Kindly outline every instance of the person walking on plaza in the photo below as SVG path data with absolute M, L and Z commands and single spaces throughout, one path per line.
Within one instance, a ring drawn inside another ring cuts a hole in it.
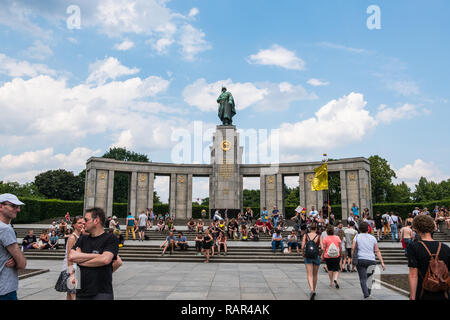
M 336 289 L 340 289 L 337 281 L 338 279 L 340 267 L 341 245 L 341 241 L 339 237 L 334 234 L 334 226 L 328 225 L 326 229 L 327 236 L 323 239 L 322 244 L 322 254 L 327 266 L 328 273 L 330 281 L 330 289 L 334 285 Z
M 280 213 L 276 206 L 274 206 L 272 212 L 272 218 L 273 220 L 274 228 L 277 228 L 278 222 L 280 217 Z
M 365 299 L 369 298 L 371 293 L 372 276 L 375 274 L 375 268 L 370 266 L 376 266 L 376 261 L 375 256 L 376 254 L 382 266 L 383 272 L 386 268 L 381 253 L 377 244 L 376 238 L 372 235 L 368 234 L 369 226 L 367 222 L 362 222 L 360 225 L 360 234 L 356 235 L 352 245 L 352 258 L 354 255 L 357 260 L 356 265 L 360 281 L 361 288 Z M 368 274 L 369 267 L 371 269 Z
M 114 296 L 112 282 L 112 274 L 122 263 L 114 264 L 115 260 L 119 260 L 118 255 L 119 245 L 117 237 L 113 234 L 104 232 L 104 226 L 106 219 L 103 209 L 99 208 L 92 208 L 87 210 L 84 218 L 85 222 L 84 231 L 89 234 L 80 236 L 70 252 L 68 258 L 72 263 L 76 263 L 80 269 L 80 288 L 76 292 L 76 300 L 114 300 Z
M 77 271 L 77 265 L 68 260 L 68 254 L 78 239 L 81 235 L 84 228 L 85 223 L 84 218 L 80 216 L 77 216 L 73 219 L 72 226 L 73 231 L 68 238 L 65 251 L 65 256 L 63 262 L 62 270 L 55 286 L 55 290 L 59 292 L 67 292 L 66 300 L 75 300 L 76 288 L 76 277 L 79 277 L 75 273 L 80 271 Z
M 377 241 L 381 241 L 379 240 L 382 239 L 382 235 L 381 233 L 383 225 L 383 220 L 381 215 L 380 212 L 377 212 L 374 218 L 375 225 L 377 237 Z
M 390 217 L 389 212 L 384 212 L 386 213 L 382 215 L 383 223 L 383 238 L 386 238 L 388 233 L 390 233 L 390 229 L 389 224 L 390 226 L 389 220 L 390 222 Z
M 310 300 L 314 300 L 316 295 L 315 289 L 316 289 L 318 278 L 318 271 L 321 263 L 319 247 L 320 239 L 317 233 L 317 224 L 313 222 L 310 226 L 310 232 L 305 234 L 302 241 L 302 254 L 304 258 L 304 262 L 307 273 L 308 284 L 310 288 Z
M 25 257 L 18 244 L 15 232 L 11 225 L 11 220 L 15 219 L 20 211 L 21 206 L 24 205 L 15 195 L 7 193 L 0 195 L 0 300 L 17 300 L 18 280 L 18 270 L 25 269 L 27 262 Z
M 142 211 L 138 219 L 138 229 L 139 241 L 144 241 L 145 237 L 145 231 L 147 227 L 148 221 L 148 216 L 144 213 L 146 212 Z
M 358 233 L 354 228 L 354 221 L 351 221 L 348 227 L 344 231 L 344 235 L 346 239 L 345 241 L 346 245 L 347 253 L 347 271 L 350 272 L 356 272 L 355 269 L 355 265 L 352 264 L 352 246 L 354 238 Z M 352 266 L 351 270 L 350 266 Z
M 204 254 L 206 258 L 207 259 L 203 262 L 205 263 L 209 263 L 211 251 L 211 249 L 213 242 L 213 238 L 210 234 L 209 230 L 207 229 L 206 228 L 203 238 L 202 251 Z
M 445 244 L 433 239 L 432 234 L 435 230 L 434 219 L 427 215 L 419 215 L 414 218 L 412 227 L 418 234 L 421 240 L 411 243 L 408 248 L 409 285 L 410 289 L 410 300 L 444 300 L 448 301 L 450 296 L 449 287 L 450 280 L 448 273 L 450 269 L 450 248 Z M 429 267 L 433 267 L 433 271 L 435 278 L 437 287 L 434 291 L 428 286 L 429 272 Z

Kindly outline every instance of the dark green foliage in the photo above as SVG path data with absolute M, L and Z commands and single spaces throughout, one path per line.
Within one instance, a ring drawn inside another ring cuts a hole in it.
M 391 168 L 389 164 L 386 160 L 376 155 L 369 157 L 371 172 L 372 198 L 374 203 L 382 203 L 387 201 L 389 190 L 393 189 L 392 188 L 392 178 L 396 178 L 396 174 Z
M 50 199 L 73 200 L 82 200 L 84 193 L 84 180 L 80 176 L 76 176 L 71 172 L 61 169 L 58 170 L 50 170 L 36 176 L 34 183 L 40 194 Z
M 21 185 L 17 182 L 8 182 L 4 183 L 0 180 L 0 194 L 6 193 L 10 193 L 15 195 L 19 197 L 36 198 L 46 198 L 41 194 L 40 194 L 38 189 L 34 183 L 35 182 L 26 183 L 22 185 Z
M 122 161 L 145 162 L 149 162 L 149 160 L 148 156 L 143 154 L 139 154 L 135 152 L 126 150 L 126 148 L 119 148 L 115 147 L 117 148 L 110 148 L 108 152 L 107 152 L 101 157 L 106 158 L 108 158 L 117 160 Z
M 260 190 L 250 190 L 244 189 L 243 192 L 243 206 L 244 208 L 251 207 L 259 207 L 260 203 Z

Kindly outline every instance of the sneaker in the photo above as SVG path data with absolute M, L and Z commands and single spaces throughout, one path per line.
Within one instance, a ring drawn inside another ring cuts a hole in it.
M 336 280 L 334 280 L 335 288 L 338 289 L 339 289 L 339 286 Z
M 311 292 L 310 295 L 310 301 L 315 300 L 316 293 L 315 292 Z

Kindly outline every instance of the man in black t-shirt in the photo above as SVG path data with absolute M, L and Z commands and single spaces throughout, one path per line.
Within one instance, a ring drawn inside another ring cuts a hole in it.
M 81 271 L 80 286 L 76 293 L 76 300 L 114 300 L 112 281 L 112 274 L 120 265 L 114 262 L 118 260 L 118 238 L 112 234 L 104 232 L 105 214 L 101 208 L 93 208 L 87 210 L 85 216 L 85 231 L 90 235 L 82 235 L 73 247 L 69 255 L 69 260 L 78 265 Z

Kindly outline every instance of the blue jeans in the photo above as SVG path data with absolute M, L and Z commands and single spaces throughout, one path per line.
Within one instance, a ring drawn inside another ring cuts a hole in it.
M 277 226 L 279 217 L 276 217 L 273 219 L 274 223 L 274 228 L 278 227 Z
M 17 296 L 17 292 L 15 291 L 13 291 L 5 295 L 1 295 L 0 298 L 0 300 L 6 301 L 7 300 L 18 300 Z
M 281 248 L 281 250 L 283 253 L 284 247 L 283 241 L 277 241 L 273 240 L 272 243 L 272 251 L 275 252 L 277 247 L 280 246 Z
M 391 224 L 393 225 L 390 225 L 392 240 L 392 241 L 397 240 L 398 240 L 399 236 L 398 238 L 398 232 L 397 225 L 395 224 Z

